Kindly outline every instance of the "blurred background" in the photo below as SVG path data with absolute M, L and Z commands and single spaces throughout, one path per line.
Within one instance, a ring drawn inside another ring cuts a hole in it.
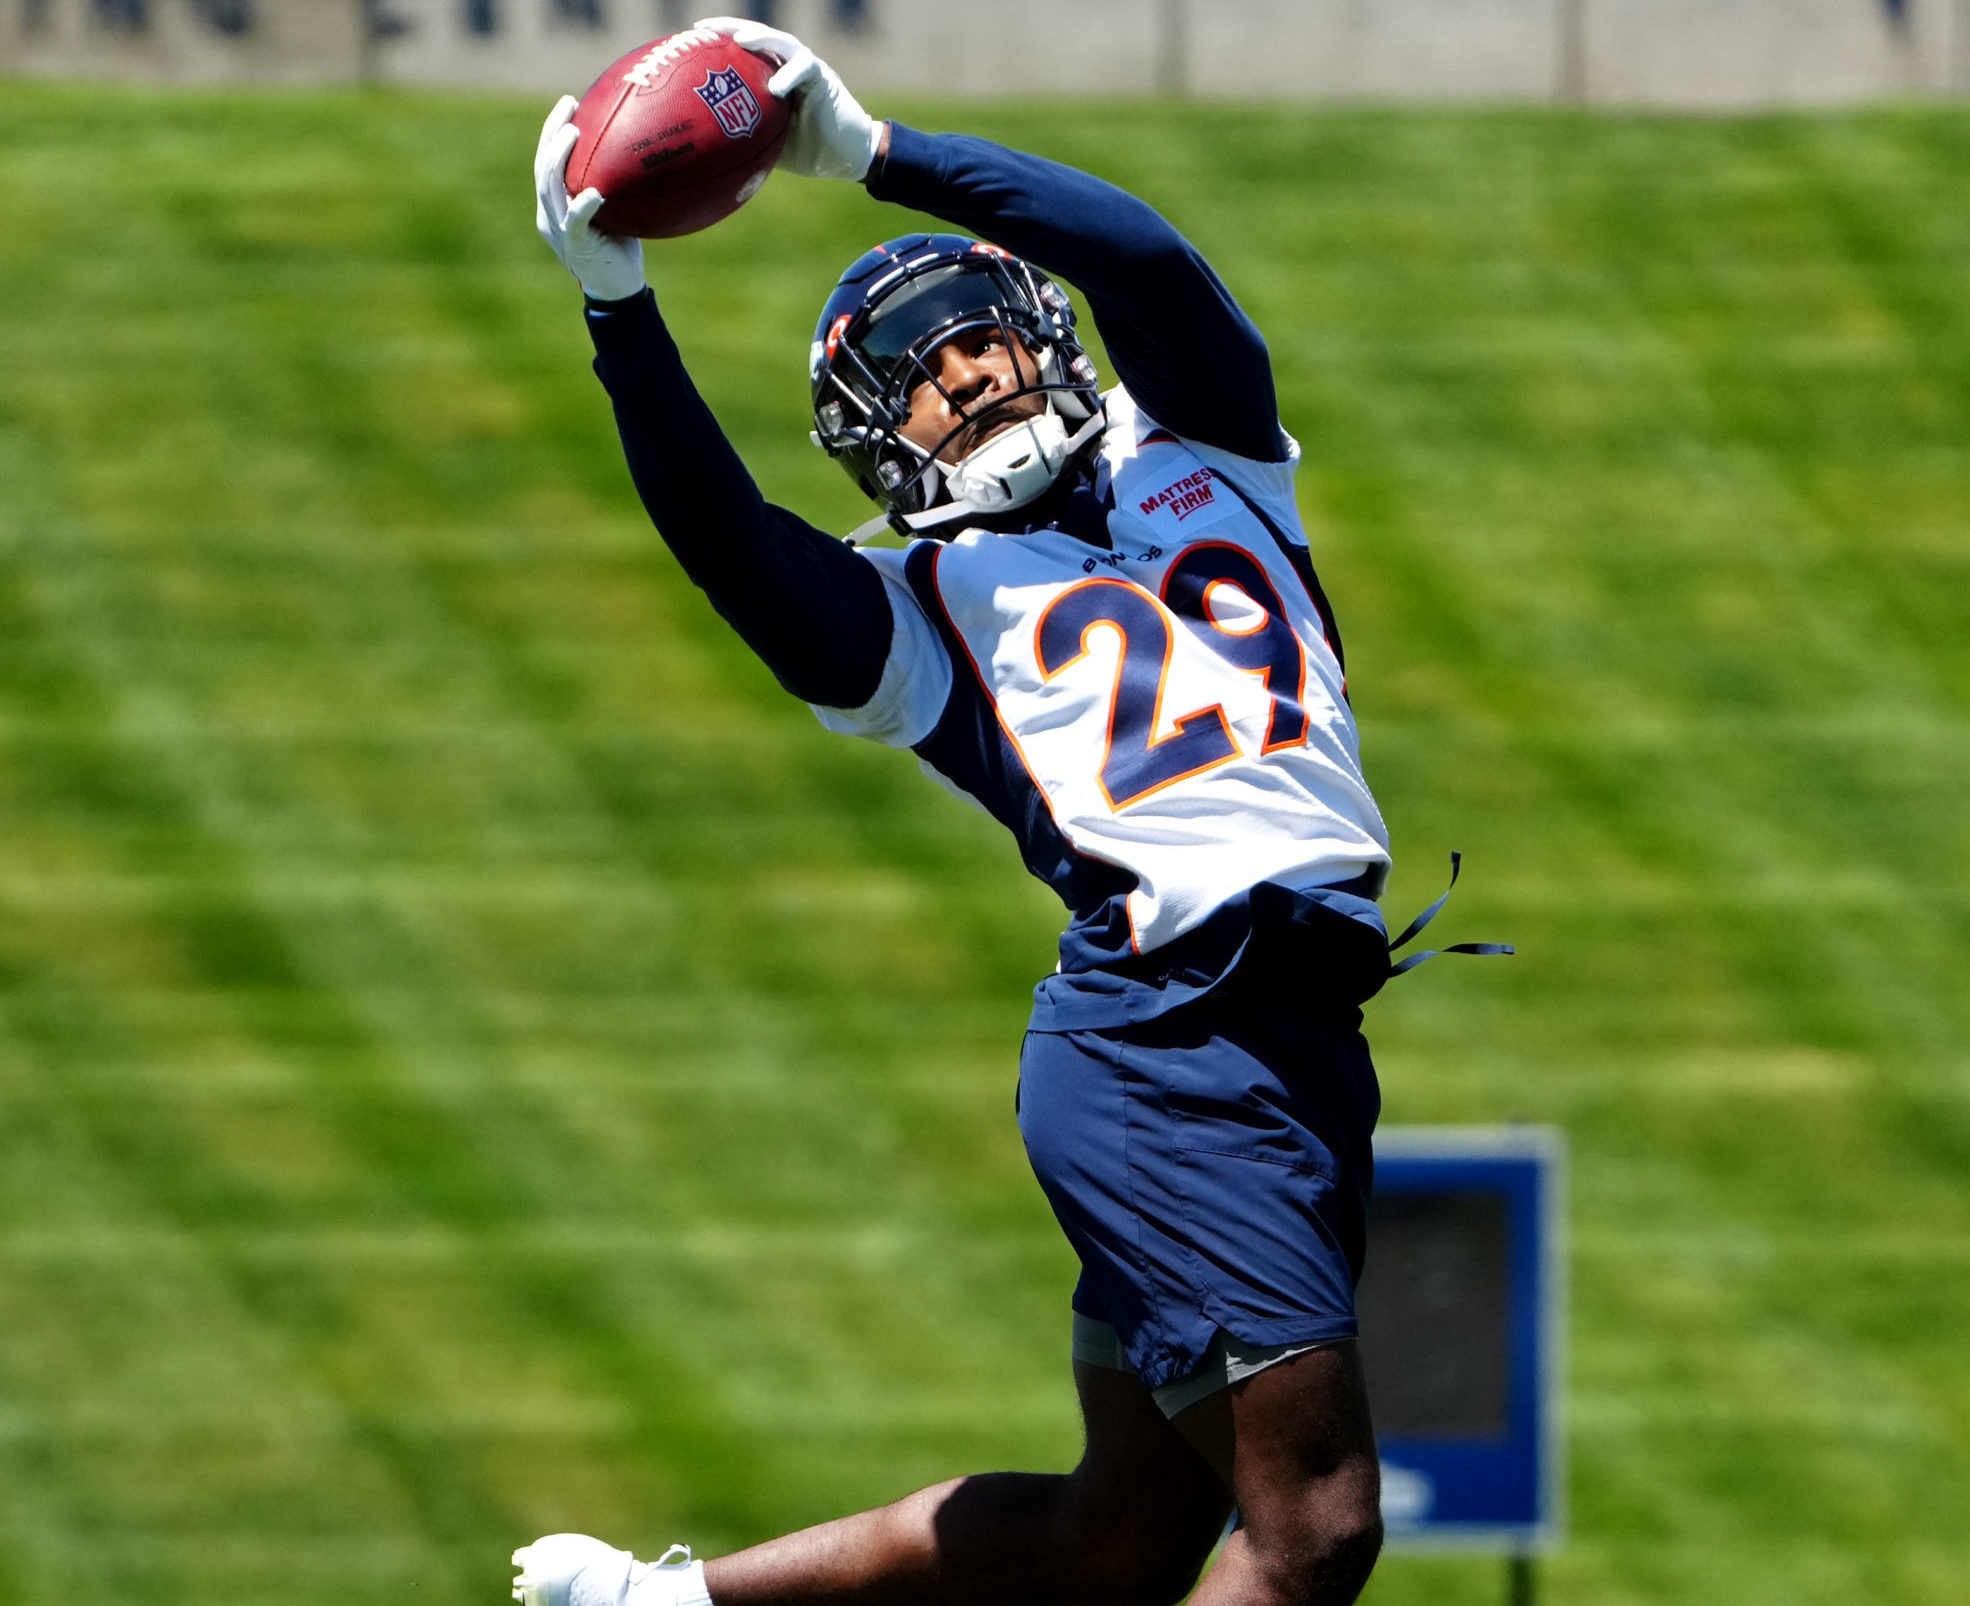
M 795 31 L 863 86 L 977 99 L 1027 94 L 1193 94 L 1214 97 L 1497 99 L 1725 107 L 1852 100 L 1911 90 L 1970 92 L 1970 0 L 1076 0 L 996 0 L 987 13 L 945 0 L 733 0 L 730 10 Z M 296 80 L 505 85 L 539 90 L 592 81 L 599 63 L 697 19 L 700 0 L 7 0 L 0 7 L 0 63 L 35 73 L 202 80 Z
M 655 541 L 628 485 L 569 283 L 533 237 L 527 166 L 546 104 L 688 9 L 613 0 L 0 0 L 0 1604 L 504 1600 L 512 1546 L 559 1527 L 717 1551 L 981 1466 L 1066 1467 L 1079 1444 L 1065 1357 L 1070 1261 L 1021 1156 L 1010 1105 L 1021 1025 L 1061 917 L 1000 835 L 892 754 L 827 737 L 729 637 Z M 1433 964 L 1370 1006 L 1388 1120 L 1552 1122 L 1572 1144 L 1568 1540 L 1540 1574 L 1552 1602 L 1956 1606 L 1970 1577 L 1970 119 L 1970 7 L 1961 0 L 1087 0 L 1075 6 L 784 2 L 774 12 L 836 60 L 878 114 L 984 134 L 1087 167 L 1146 195 L 1198 241 L 1270 338 L 1317 560 L 1345 627 L 1366 760 L 1396 838 L 1395 913 L 1435 896 L 1451 848 L 1468 856 L 1445 936 L 1513 939 L 1516 960 Z M 804 436 L 811 320 L 841 264 L 910 221 L 854 189 L 778 178 L 727 224 L 650 250 L 651 277 L 699 381 L 771 496 L 844 530 L 867 510 Z M 1496 1562 L 1403 1555 L 1377 1572 L 1375 1606 L 1496 1601 Z

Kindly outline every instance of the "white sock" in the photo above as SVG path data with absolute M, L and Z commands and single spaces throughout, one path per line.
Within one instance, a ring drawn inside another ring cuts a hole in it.
M 640 1564 L 632 1572 L 624 1598 L 624 1606 L 711 1606 L 711 1598 L 705 1586 L 703 1563 L 692 1559 L 688 1547 L 674 1546 L 655 1563 Z M 682 1557 L 672 1560 L 680 1551 Z

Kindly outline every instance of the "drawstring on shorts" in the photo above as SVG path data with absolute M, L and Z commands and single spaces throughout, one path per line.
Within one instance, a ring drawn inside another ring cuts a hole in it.
M 1456 884 L 1461 868 L 1461 853 L 1452 850 L 1450 883 L 1444 892 L 1408 925 L 1388 946 L 1392 961 L 1389 973 L 1391 977 L 1400 975 L 1442 954 L 1497 955 L 1513 955 L 1516 949 L 1510 943 L 1462 942 L 1413 954 L 1394 962 L 1393 955 L 1420 934 L 1444 906 Z

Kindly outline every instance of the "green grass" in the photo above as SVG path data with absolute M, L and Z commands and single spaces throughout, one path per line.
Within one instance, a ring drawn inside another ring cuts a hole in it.
M 1010 1110 L 1017 1035 L 1059 918 L 994 829 L 921 781 L 909 759 L 826 737 L 728 637 L 650 536 L 627 485 L 568 284 L 531 236 L 526 169 L 540 106 L 439 96 L 140 96 L 0 85 L 0 1604 L 501 1600 L 511 1544 L 559 1526 L 720 1549 L 981 1465 L 1064 1466 L 1077 1443 L 1064 1357 L 1069 1260 L 1024 1169 Z M 1322 573 L 1342 613 L 1368 762 L 1398 840 L 1394 911 L 1433 896 L 1452 846 L 1470 855 L 1454 934 L 1515 939 L 1513 962 L 1444 963 L 1396 986 L 1370 1016 L 1392 1120 L 1551 1120 L 1574 1144 L 1570 1543 L 1546 1570 L 1553 1601 L 1911 1606 L 1961 1600 L 1970 1546 L 1970 115 L 1938 109 L 1729 122 L 1515 113 L 1237 110 L 1137 106 L 968 109 L 965 126 L 1093 167 L 1149 194 L 1203 244 L 1271 337 Z M 813 311 L 839 263 L 902 223 L 851 189 L 777 181 L 731 225 L 652 253 L 659 290 L 706 390 L 771 493 L 840 528 L 864 516 L 849 484 L 804 443 L 803 366 Z M 1494 1562 L 1388 1560 L 1374 1606 L 1459 1606 L 1498 1598 Z

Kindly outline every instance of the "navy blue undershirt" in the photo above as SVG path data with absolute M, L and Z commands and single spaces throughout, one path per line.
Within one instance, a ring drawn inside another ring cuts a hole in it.
M 764 498 L 690 378 L 649 290 L 627 301 L 587 304 L 587 323 L 597 351 L 595 369 L 610 394 L 633 481 L 656 528 L 690 578 L 791 694 L 807 702 L 833 707 L 857 708 L 873 697 L 889 652 L 893 623 L 888 597 L 873 565 L 843 542 Z
M 1120 379 L 1147 413 L 1180 435 L 1268 461 L 1283 456 L 1269 359 L 1261 336 L 1195 248 L 1147 204 L 1092 176 L 972 137 L 926 134 L 892 123 L 889 151 L 866 181 L 871 196 L 931 213 L 1075 283 L 1082 291 Z M 827 707 L 857 708 L 873 697 L 888 655 L 893 623 L 887 598 L 873 567 L 839 540 L 763 497 L 687 373 L 650 291 L 624 301 L 586 305 L 598 374 L 610 394 L 633 480 L 655 525 L 693 581 L 792 695 Z M 1053 522 L 1043 507 L 1024 511 L 1020 529 Z
M 888 150 L 865 181 L 871 196 L 929 213 L 1071 282 L 1082 291 L 1118 378 L 1145 413 L 1180 436 L 1263 461 L 1282 461 L 1285 455 L 1268 352 L 1260 333 L 1195 247 L 1147 203 L 1091 175 L 970 136 L 928 135 L 892 122 Z

